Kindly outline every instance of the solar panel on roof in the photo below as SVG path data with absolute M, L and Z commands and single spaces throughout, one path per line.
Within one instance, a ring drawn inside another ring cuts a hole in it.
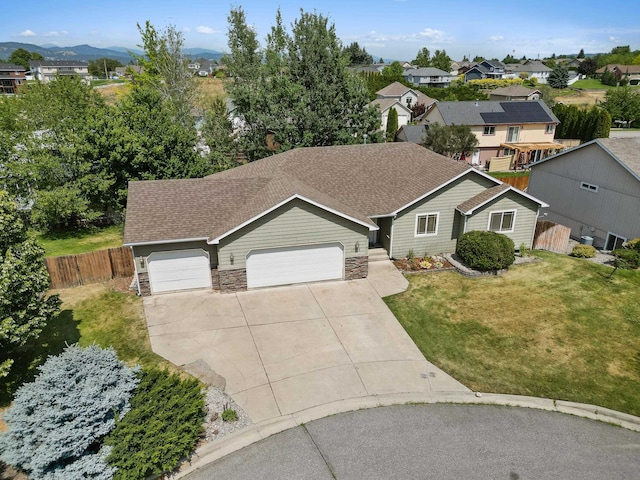
M 495 112 L 479 113 L 486 124 L 525 123 L 543 123 L 550 122 L 551 118 L 538 102 L 522 101 L 516 101 L 512 102 L 500 102 L 504 112 Z

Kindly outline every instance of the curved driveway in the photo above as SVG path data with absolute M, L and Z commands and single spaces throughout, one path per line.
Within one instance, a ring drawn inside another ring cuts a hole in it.
M 554 412 L 522 408 L 479 405 L 454 405 L 438 404 L 393 406 L 345 413 L 323 418 L 272 436 L 209 464 L 183 478 L 190 480 L 221 479 L 319 479 L 458 479 L 467 478 L 516 480 L 521 479 L 637 479 L 640 474 L 640 433 L 594 421 Z

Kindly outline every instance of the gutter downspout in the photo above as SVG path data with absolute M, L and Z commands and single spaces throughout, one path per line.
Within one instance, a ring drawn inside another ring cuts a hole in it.
M 393 248 L 393 238 L 394 222 L 397 217 L 397 215 L 393 215 L 391 218 L 390 234 L 389 243 L 389 258 L 393 258 L 392 254 Z

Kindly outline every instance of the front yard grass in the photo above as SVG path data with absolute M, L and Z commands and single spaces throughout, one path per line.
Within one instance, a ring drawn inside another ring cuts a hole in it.
M 84 347 L 94 343 L 104 348 L 112 346 L 116 351 L 119 359 L 131 365 L 138 364 L 147 367 L 156 367 L 178 372 L 177 367 L 152 352 L 142 305 L 142 299 L 131 293 L 122 293 L 113 289 L 114 283 L 94 284 L 51 292 L 59 293 L 62 300 L 61 313 L 57 319 L 47 325 L 38 339 L 30 343 L 16 360 L 8 377 L 4 379 L 0 392 L 0 406 L 8 406 L 15 391 L 22 383 L 32 381 L 37 372 L 36 368 L 43 363 L 49 355 L 57 355 L 68 345 L 77 343 Z
M 123 225 L 116 225 L 102 228 L 91 228 L 66 232 L 44 234 L 38 233 L 35 234 L 38 243 L 44 248 L 46 256 L 57 256 L 79 254 L 107 248 L 118 247 L 122 246 L 123 238 Z
M 543 252 L 534 252 L 539 262 L 512 267 L 503 275 L 468 279 L 454 272 L 409 276 L 410 287 L 406 292 L 384 299 L 427 359 L 475 391 L 528 395 L 595 404 L 640 416 L 640 271 L 617 271 L 612 279 L 608 279 L 611 268 L 580 259 Z

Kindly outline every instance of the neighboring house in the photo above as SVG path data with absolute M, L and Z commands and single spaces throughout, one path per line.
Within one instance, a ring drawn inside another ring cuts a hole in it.
M 395 141 L 398 142 L 408 142 L 422 145 L 425 142 L 427 130 L 426 125 L 422 124 L 423 125 L 406 125 L 400 128 L 396 134 Z
M 395 108 L 398 114 L 398 124 L 399 128 L 409 123 L 412 119 L 412 107 L 419 104 L 423 104 L 427 112 L 437 101 L 418 91 L 404 85 L 398 82 L 395 82 L 376 92 L 377 98 L 368 105 L 379 107 L 381 114 L 381 130 L 386 131 L 388 115 L 391 108 Z
M 519 78 L 522 73 L 526 74 L 526 78 L 529 79 L 535 78 L 540 83 L 546 84 L 550 73 L 553 70 L 539 61 L 529 61 L 529 60 L 524 63 L 508 64 L 505 67 L 505 75 L 502 77 L 507 79 L 512 78 Z
M 118 77 L 125 78 L 131 78 L 132 73 L 139 74 L 143 72 L 143 67 L 136 65 L 128 65 L 121 67 L 115 67 L 115 73 Z
M 514 156 L 513 168 L 518 168 L 564 148 L 561 144 L 554 142 L 555 127 L 559 122 L 557 118 L 541 100 L 504 102 L 496 101 L 474 101 L 438 102 L 424 117 L 422 122 L 427 124 L 438 123 L 442 125 L 468 125 L 479 140 L 479 150 L 468 161 L 476 165 L 485 165 L 491 157 L 504 156 Z
M 193 73 L 195 75 L 203 77 L 211 75 L 214 71 L 216 65 L 212 62 L 203 58 L 200 58 L 190 63 L 189 62 L 188 67 Z
M 404 71 L 403 76 L 407 82 L 412 83 L 415 87 L 420 86 L 432 88 L 444 88 L 449 86 L 452 80 L 452 74 L 436 68 L 430 67 L 424 68 L 412 68 Z
M 495 59 L 490 60 L 485 60 L 471 67 L 464 73 L 466 82 L 471 80 L 490 79 L 503 79 L 505 72 L 505 64 Z
M 628 77 L 629 85 L 640 85 L 640 65 L 630 65 L 614 64 L 610 64 L 595 71 L 597 75 L 601 76 L 607 70 L 615 74 L 619 78 Z
M 571 227 L 571 236 L 577 239 L 583 236 L 592 237 L 594 246 L 608 250 L 619 248 L 624 241 L 640 237 L 640 156 L 640 138 L 609 138 L 594 140 L 532 164 L 528 192 L 550 203 L 550 207 L 545 211 L 546 219 Z
M 513 85 L 506 87 L 501 87 L 490 91 L 490 100 L 497 101 L 519 101 L 538 100 L 542 97 L 542 93 L 538 90 L 529 88 L 519 85 Z
M 18 87 L 26 81 L 25 69 L 23 66 L 11 64 L 4 64 L 0 63 L 0 94 L 15 94 Z
M 58 76 L 73 76 L 78 77 L 84 80 L 88 80 L 89 75 L 88 70 L 88 63 L 83 61 L 60 61 L 42 60 L 40 61 L 30 61 L 30 67 L 33 78 L 42 82 L 47 82 L 54 79 Z
M 378 144 L 299 148 L 275 155 L 199 179 L 129 182 L 124 243 L 132 248 L 139 291 L 142 295 L 197 288 L 218 288 L 223 292 L 316 281 L 363 278 L 367 276 L 369 245 L 381 245 L 391 257 L 402 258 L 413 252 L 418 255 L 454 252 L 459 237 L 466 231 L 492 229 L 508 235 L 516 243 L 531 246 L 539 208 L 547 204 L 461 162 L 457 162 L 411 143 Z

